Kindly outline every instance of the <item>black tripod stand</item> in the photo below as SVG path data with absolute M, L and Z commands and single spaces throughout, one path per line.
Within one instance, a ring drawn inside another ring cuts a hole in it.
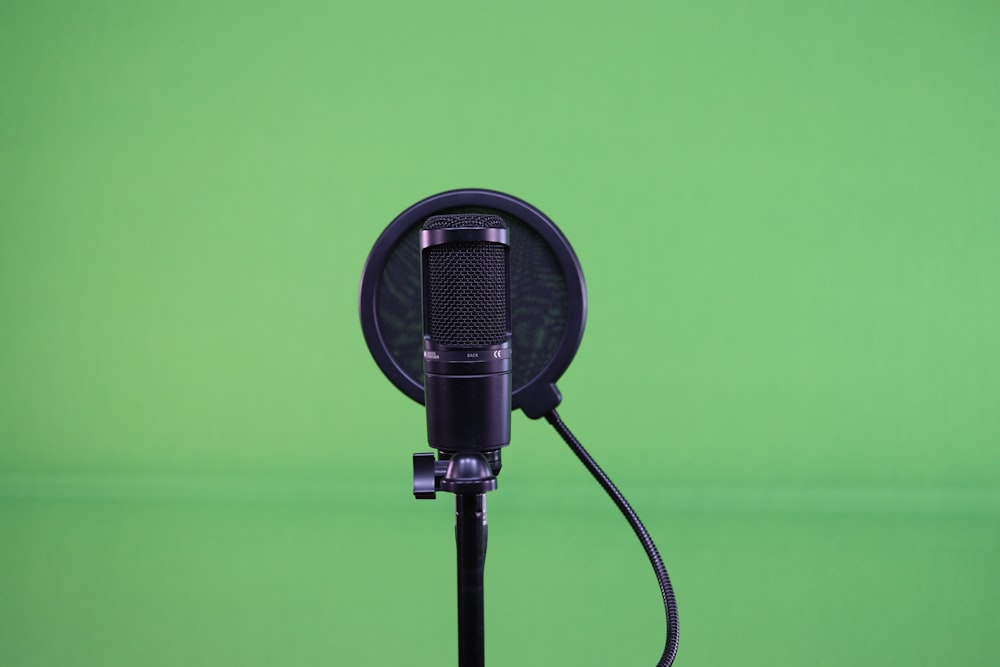
M 483 667 L 485 658 L 483 580 L 487 543 L 487 526 L 486 493 L 496 489 L 496 476 L 500 468 L 500 454 L 498 450 L 492 452 L 464 451 L 451 454 L 442 452 L 440 461 L 431 453 L 418 453 L 413 455 L 414 479 L 414 495 L 419 499 L 435 499 L 437 490 L 455 494 L 456 509 L 457 585 L 458 621 L 458 645 L 459 667 Z

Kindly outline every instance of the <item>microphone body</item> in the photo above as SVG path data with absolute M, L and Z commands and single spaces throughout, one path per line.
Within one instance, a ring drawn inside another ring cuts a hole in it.
M 421 257 L 424 347 L 425 399 L 429 445 L 441 451 L 452 453 L 465 450 L 495 451 L 509 444 L 512 388 L 511 353 L 509 241 L 506 224 L 500 216 L 481 214 L 432 215 L 421 229 Z

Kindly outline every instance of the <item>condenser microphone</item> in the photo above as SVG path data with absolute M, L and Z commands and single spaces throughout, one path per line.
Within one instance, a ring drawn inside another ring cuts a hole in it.
M 510 304 L 510 252 L 507 224 L 498 215 L 470 213 L 431 216 L 425 220 L 420 233 L 423 319 L 423 356 L 425 401 L 429 444 L 440 451 L 452 453 L 465 450 L 494 452 L 510 442 L 512 380 Z

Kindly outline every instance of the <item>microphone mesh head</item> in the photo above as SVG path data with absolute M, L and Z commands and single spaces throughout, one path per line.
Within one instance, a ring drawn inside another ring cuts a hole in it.
M 485 228 L 506 228 L 507 226 L 503 219 L 497 215 L 485 214 L 466 213 L 460 214 L 437 215 L 427 218 L 423 226 L 424 230 L 441 229 L 474 228 L 480 229 Z
M 427 247 L 425 281 L 428 334 L 432 342 L 443 345 L 464 348 L 476 348 L 500 344 L 505 341 L 509 330 L 507 301 L 509 290 L 507 246 L 499 243 L 477 241 L 449 243 Z M 506 228 L 503 219 L 495 215 L 471 214 L 433 216 L 427 219 L 423 229 Z

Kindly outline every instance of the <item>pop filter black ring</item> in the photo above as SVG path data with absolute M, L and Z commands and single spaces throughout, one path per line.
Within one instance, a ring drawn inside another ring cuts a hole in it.
M 558 263 L 566 288 L 566 324 L 554 353 L 542 369 L 526 382 L 513 388 L 512 405 L 536 420 L 559 405 L 561 398 L 555 384 L 569 366 L 582 340 L 587 310 L 586 288 L 582 271 L 574 251 L 561 231 L 540 211 L 526 202 L 504 193 L 481 189 L 460 189 L 437 194 L 420 201 L 399 214 L 380 235 L 368 257 L 363 270 L 359 298 L 359 309 L 362 328 L 367 345 L 378 366 L 394 385 L 418 403 L 424 403 L 424 388 L 420 378 L 416 378 L 404 370 L 390 352 L 381 331 L 378 316 L 378 284 L 384 269 L 398 242 L 416 225 L 420 225 L 430 216 L 458 208 L 478 208 L 489 209 L 518 219 L 543 239 Z M 414 341 L 414 351 L 419 355 L 420 341 Z M 513 342 L 516 365 L 517 339 Z

